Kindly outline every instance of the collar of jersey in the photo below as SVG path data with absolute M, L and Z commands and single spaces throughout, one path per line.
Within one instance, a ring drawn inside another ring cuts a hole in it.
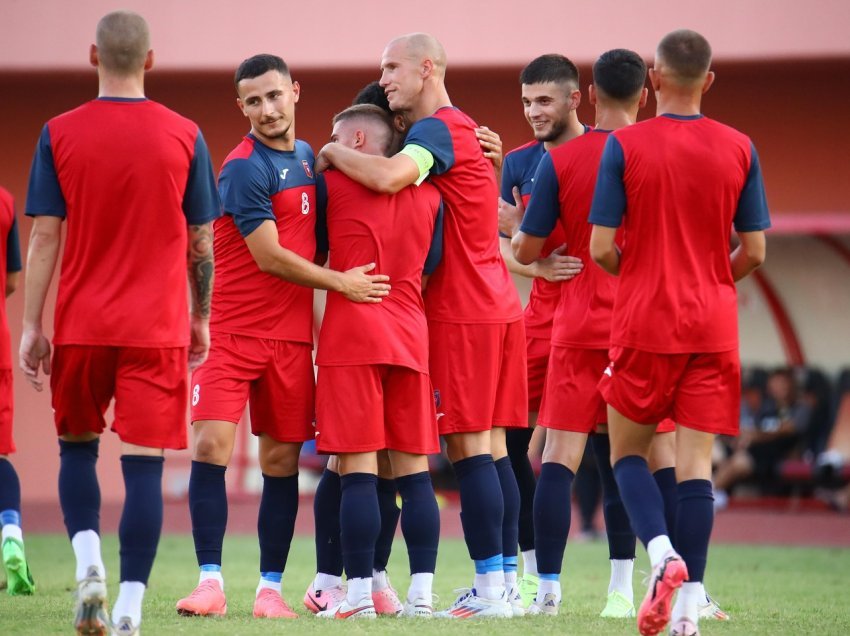
M 97 97 L 97 101 L 119 102 L 130 103 L 134 103 L 145 102 L 149 100 L 145 97 L 136 98 L 124 97 L 116 97 L 105 96 L 101 97 Z
M 693 115 L 682 115 L 670 113 L 662 113 L 661 116 L 676 120 L 686 121 L 702 119 L 704 115 L 700 113 Z

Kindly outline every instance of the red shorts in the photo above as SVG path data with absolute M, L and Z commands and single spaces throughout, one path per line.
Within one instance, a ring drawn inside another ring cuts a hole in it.
M 431 454 L 440 452 L 440 448 L 433 392 L 428 375 L 405 367 L 381 364 L 377 365 L 320 366 L 318 373 L 316 409 L 316 431 L 317 451 L 324 453 L 355 453 L 377 451 L 385 448 L 413 454 Z
M 599 383 L 599 389 L 607 403 L 629 419 L 642 424 L 655 424 L 669 417 L 680 426 L 714 434 L 737 435 L 739 427 L 740 387 L 740 364 L 737 350 L 715 353 L 675 354 L 661 354 L 614 346 L 610 350 L 610 363 Z
M 221 333 L 212 333 L 209 357 L 192 375 L 191 421 L 214 420 L 238 423 L 244 413 L 246 404 L 250 404 L 251 431 L 255 435 L 265 434 L 278 442 L 303 442 L 314 438 L 314 407 L 315 385 L 312 356 L 312 348 L 310 344 Z
M 528 401 L 526 340 L 523 320 L 505 324 L 464 324 L 429 321 L 431 380 L 434 386 L 440 434 L 487 431 L 494 427 L 524 428 L 528 426 Z
M 106 426 L 104 417 L 111 400 L 115 399 L 113 429 L 123 442 L 152 448 L 183 449 L 187 446 L 186 422 L 188 377 L 188 353 L 186 347 L 154 348 L 72 345 L 56 345 L 54 352 L 50 381 L 56 429 L 59 435 L 67 434 L 102 433 Z
M 528 406 L 528 412 L 540 412 L 550 354 L 551 344 L 550 339 L 528 336 L 526 340 L 527 360 Z
M 13 439 L 13 377 L 11 369 L 0 369 L 0 455 L 7 455 L 15 452 L 16 450 Z
M 558 430 L 590 434 L 594 431 L 597 424 L 607 424 L 607 406 L 597 388 L 600 376 L 604 371 L 609 362 L 608 349 L 585 349 L 554 345 L 552 349 L 538 424 L 544 427 Z

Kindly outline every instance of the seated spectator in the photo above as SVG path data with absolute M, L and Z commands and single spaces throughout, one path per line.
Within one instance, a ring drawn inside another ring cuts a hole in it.
M 728 502 L 728 490 L 742 480 L 753 477 L 763 483 L 768 482 L 777 476 L 780 463 L 792 454 L 809 425 L 811 417 L 811 406 L 798 399 L 796 385 L 791 370 L 780 369 L 771 373 L 767 381 L 766 394 L 763 401 L 757 388 L 750 385 L 744 387 L 742 398 L 742 414 L 740 436 L 731 441 L 731 454 L 717 466 L 714 479 L 715 495 L 715 507 L 722 510 Z

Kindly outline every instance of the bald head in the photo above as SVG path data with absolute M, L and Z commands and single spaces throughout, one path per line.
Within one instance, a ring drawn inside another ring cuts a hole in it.
M 710 67 L 712 56 L 711 48 L 707 40 L 700 34 L 694 31 L 686 29 L 680 29 L 667 34 L 658 45 L 656 53 L 656 66 L 670 75 L 673 79 L 682 84 L 691 84 L 700 83 L 705 79 Z
M 435 74 L 440 77 L 444 77 L 446 69 L 446 56 L 444 48 L 438 40 L 429 34 L 423 33 L 413 33 L 396 38 L 387 45 L 387 49 L 393 46 L 400 46 L 404 49 L 406 56 L 413 60 L 416 64 L 429 60 L 432 62 Z
M 98 23 L 96 33 L 96 43 L 99 64 L 105 69 L 116 74 L 133 74 L 144 68 L 147 54 L 150 49 L 150 37 L 148 25 L 144 18 L 135 13 L 127 11 L 115 11 L 104 16 Z

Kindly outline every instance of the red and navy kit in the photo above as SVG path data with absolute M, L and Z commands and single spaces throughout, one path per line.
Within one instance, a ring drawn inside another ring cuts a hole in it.
M 316 251 L 315 233 L 317 206 L 316 180 L 313 170 L 314 153 L 307 143 L 297 139 L 293 151 L 281 151 L 270 148 L 249 133 L 226 158 L 219 176 L 219 191 L 225 215 L 215 223 L 214 247 L 216 271 L 212 300 L 211 331 L 278 340 L 285 340 L 312 344 L 312 289 L 260 271 L 243 239 L 267 219 L 276 223 L 281 246 L 312 262 Z
M 26 210 L 28 216 L 56 216 L 65 218 L 67 229 L 55 315 L 55 343 L 143 347 L 181 347 L 189 344 L 189 316 L 186 265 L 187 225 L 202 225 L 221 215 L 206 144 L 196 124 L 153 101 L 142 98 L 99 98 L 50 120 L 42 130 L 31 170 Z M 115 161 L 121 156 L 132 157 L 132 170 L 127 170 L 128 161 Z
M 12 433 L 13 425 L 13 391 L 10 341 L 5 302 L 0 304 L 0 455 L 12 454 L 15 450 Z M 21 271 L 21 256 L 14 201 L 12 195 L 0 186 L 0 263 L 5 262 L 5 267 L 0 267 L 0 290 L 5 290 L 7 274 Z
M 602 157 L 589 220 L 594 225 L 625 228 L 618 288 L 614 305 L 611 344 L 657 353 L 726 352 L 738 348 L 737 302 L 729 255 L 732 224 L 738 232 L 760 231 L 771 226 L 758 156 L 750 139 L 734 129 L 700 115 L 688 116 L 663 115 L 619 130 L 610 135 Z
M 430 172 L 431 181 L 440 192 L 445 209 L 443 261 L 429 281 L 425 302 L 429 320 L 459 323 L 504 323 L 519 319 L 522 313 L 519 297 L 499 251 L 497 213 L 498 188 L 492 165 L 483 155 L 475 133 L 476 123 L 459 109 L 445 106 L 430 116 L 416 122 L 409 131 L 405 144 L 415 144 L 428 150 L 435 159 Z
M 421 289 L 422 273 L 431 274 L 439 262 L 442 249 L 443 212 L 440 196 L 435 187 L 427 183 L 408 187 L 393 195 L 378 194 L 359 184 L 338 171 L 332 170 L 324 174 L 328 196 L 327 219 L 331 269 L 342 271 L 371 262 L 377 264 L 372 273 L 390 275 L 392 291 L 381 303 L 355 303 L 334 292 L 329 292 L 319 339 L 316 363 L 321 366 L 380 364 L 404 366 L 424 373 L 428 372 L 428 334 Z

